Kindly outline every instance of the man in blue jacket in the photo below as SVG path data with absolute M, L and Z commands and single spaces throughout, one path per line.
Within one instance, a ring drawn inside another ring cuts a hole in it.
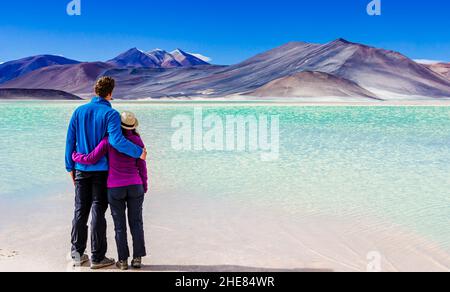
M 107 189 L 108 162 L 106 156 L 95 165 L 88 166 L 74 163 L 71 157 L 74 151 L 85 154 L 92 152 L 105 136 L 108 135 L 110 144 L 120 152 L 138 159 L 146 159 L 146 150 L 141 148 L 127 140 L 122 134 L 120 114 L 111 107 L 112 94 L 115 86 L 114 78 L 102 77 L 96 82 L 95 91 L 98 96 L 93 98 L 91 102 L 76 109 L 73 115 L 68 129 L 65 159 L 66 169 L 70 173 L 75 186 L 75 211 L 72 230 L 72 257 L 76 266 L 80 266 L 89 261 L 89 257 L 85 253 L 88 235 L 88 219 L 91 212 L 91 247 L 92 251 L 91 264 L 91 269 L 98 269 L 114 265 L 115 261 L 106 257 L 107 247 L 106 230 L 107 226 L 105 215 L 108 206 Z

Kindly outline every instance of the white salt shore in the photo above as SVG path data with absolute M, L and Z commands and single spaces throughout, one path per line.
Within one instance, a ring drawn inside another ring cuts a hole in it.
M 333 216 L 288 215 L 261 209 L 249 202 L 229 202 L 215 198 L 207 199 L 190 194 L 167 194 L 147 198 L 145 208 L 145 222 L 147 245 L 150 256 L 144 260 L 144 271 L 228 272 L 279 271 L 366 271 L 374 267 L 373 259 L 380 255 L 380 261 L 374 264 L 383 271 L 449 271 L 450 263 L 449 251 L 385 222 L 376 222 L 362 218 L 341 218 Z M 76 270 L 72 268 L 69 256 L 70 244 L 70 230 L 72 215 L 72 194 L 66 193 L 51 198 L 33 201 L 12 200 L 1 207 L 0 224 L 0 271 L 91 271 L 86 267 Z M 117 258 L 112 224 L 108 210 L 108 222 L 109 256 Z M 114 267 L 102 271 L 117 271 Z

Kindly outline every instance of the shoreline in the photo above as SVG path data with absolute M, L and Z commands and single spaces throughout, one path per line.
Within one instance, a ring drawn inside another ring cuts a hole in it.
M 328 101 L 319 102 L 303 101 L 261 100 L 263 101 L 251 100 L 246 101 L 244 100 L 114 100 L 112 104 L 141 104 L 159 106 L 195 106 L 199 105 L 212 106 L 250 106 L 254 107 L 275 106 L 279 107 L 283 106 L 304 107 L 450 107 L 450 100 L 432 101 L 417 100 L 413 101 L 389 101 L 367 102 L 344 102 Z M 25 99 L 21 100 L 8 100 L 0 99 L 0 104 L 5 104 L 22 103 L 26 102 L 32 104 L 46 103 L 63 104 L 78 104 L 87 102 L 90 100 L 82 100 L 78 101 L 72 100 L 29 100 Z
M 368 256 L 374 253 L 381 256 L 381 271 L 448 271 L 450 266 L 450 253 L 433 242 L 408 232 L 387 222 L 363 218 L 356 220 L 328 215 L 318 215 L 306 214 L 294 217 L 275 210 L 262 210 L 257 206 L 217 198 L 211 199 L 190 194 L 189 200 L 180 200 L 184 195 L 167 193 L 147 196 L 144 208 L 147 245 L 150 256 L 144 259 L 146 266 L 142 271 L 219 272 L 245 272 L 264 271 L 300 272 L 318 271 L 355 272 L 366 271 L 368 267 Z M 62 193 L 36 203 L 31 200 L 22 205 L 17 212 L 8 207 L 13 217 L 23 217 L 23 222 L 13 220 L 14 225 L 9 225 L 0 231 L 0 271 L 73 271 L 90 272 L 88 266 L 73 270 L 69 256 L 70 224 L 72 213 L 72 194 Z M 107 255 L 117 259 L 110 211 L 107 211 L 109 251 Z M 119 271 L 113 267 L 100 271 Z

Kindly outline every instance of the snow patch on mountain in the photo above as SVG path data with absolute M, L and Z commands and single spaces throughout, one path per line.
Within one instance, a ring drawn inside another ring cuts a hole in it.
M 444 61 L 433 60 L 425 59 L 415 59 L 414 61 L 417 63 L 427 65 L 432 65 L 442 63 L 444 63 Z
M 190 54 L 205 62 L 209 62 L 208 63 L 212 61 L 212 58 L 205 56 L 201 54 L 195 53 L 188 53 Z

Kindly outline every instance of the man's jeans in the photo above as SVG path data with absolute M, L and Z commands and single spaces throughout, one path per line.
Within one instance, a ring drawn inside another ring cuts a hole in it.
M 108 190 L 108 197 L 115 226 L 116 242 L 120 261 L 124 261 L 128 259 L 130 255 L 127 238 L 127 219 L 126 213 L 128 210 L 128 221 L 133 241 L 133 257 L 136 258 L 146 256 L 145 240 L 143 222 L 143 215 L 144 189 L 142 185 L 134 185 L 132 186 L 117 188 L 112 188 Z
M 101 262 L 105 257 L 107 250 L 107 240 L 106 236 L 107 226 L 105 215 L 108 207 L 107 194 L 107 172 L 86 172 L 76 171 L 75 176 L 75 185 L 76 189 L 75 198 L 75 212 L 73 221 L 72 236 L 72 257 L 75 258 L 82 256 L 85 252 L 87 244 L 88 234 L 88 227 L 87 225 L 90 213 L 92 212 L 91 225 L 91 242 L 92 262 Z

